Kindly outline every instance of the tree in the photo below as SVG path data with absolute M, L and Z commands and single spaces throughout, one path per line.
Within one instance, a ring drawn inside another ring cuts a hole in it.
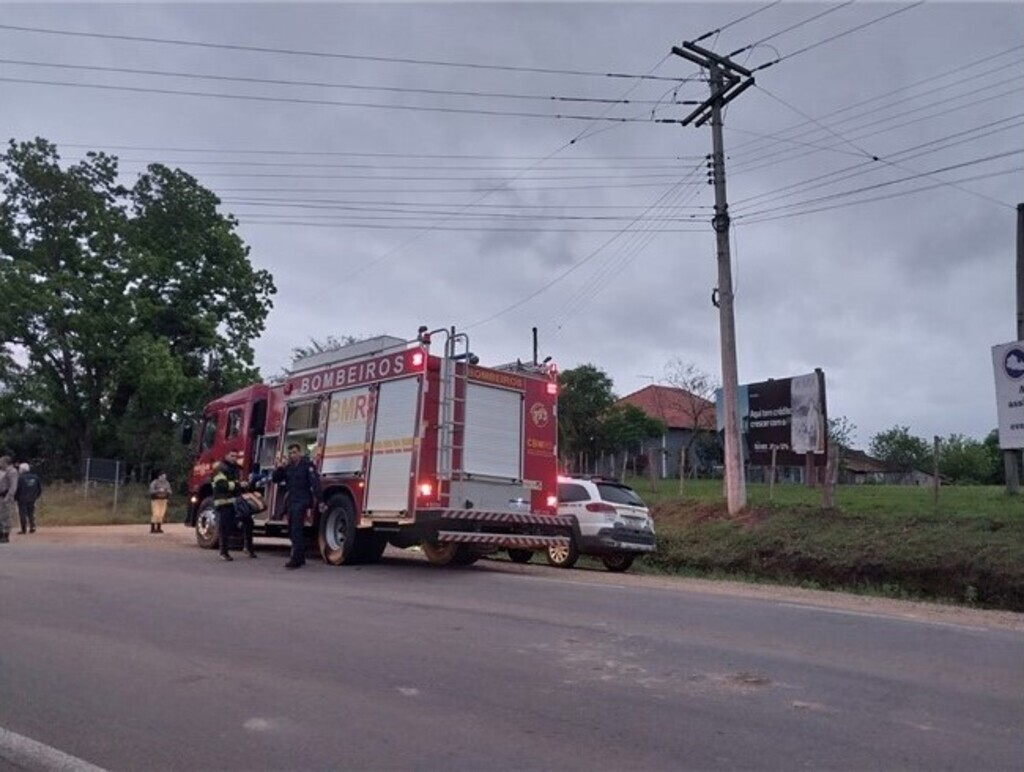
M 579 453 L 592 453 L 597 449 L 601 436 L 601 426 L 602 418 L 615 402 L 611 378 L 593 364 L 585 364 L 576 368 L 559 373 L 559 444 L 564 458 L 571 458 Z
M 1001 486 L 1006 484 L 1005 467 L 1002 450 L 999 443 L 998 429 L 992 429 L 983 442 L 983 446 L 989 459 L 989 463 L 993 470 L 993 476 L 987 483 Z
M 663 435 L 666 427 L 662 421 L 650 417 L 642 410 L 634 405 L 625 405 L 613 405 L 603 415 L 600 423 L 597 449 L 613 453 L 626 452 L 633 449 L 637 449 L 643 440 Z
M 72 471 L 91 454 L 163 456 L 175 418 L 256 377 L 250 341 L 262 331 L 275 288 L 269 272 L 253 269 L 233 218 L 218 213 L 219 199 L 187 174 L 155 163 L 128 189 L 119 183 L 116 157 L 90 152 L 83 161 L 62 168 L 56 146 L 40 138 L 31 142 L 11 143 L 0 159 L 0 327 L 4 332 L 4 355 L 19 351 L 25 366 L 6 372 L 8 385 L 23 411 L 36 411 L 46 429 L 50 452 L 61 454 Z
M 1001 464 L 999 457 L 994 457 L 984 443 L 958 434 L 952 434 L 940 443 L 938 466 L 940 475 L 956 483 L 967 484 L 995 484 L 997 477 L 997 470 Z
M 295 360 L 311 356 L 329 351 L 334 351 L 344 347 L 368 339 L 349 335 L 344 335 L 340 337 L 330 335 L 322 340 L 310 336 L 308 345 L 303 345 L 292 347 L 292 358 Z
M 714 418 L 716 411 L 716 393 L 720 385 L 713 377 L 697 368 L 694 364 L 685 362 L 678 357 L 669 361 L 665 367 L 665 380 L 673 386 L 686 392 L 689 396 L 679 401 L 677 407 L 686 417 L 692 428 L 681 456 L 682 467 L 680 473 L 681 480 L 686 472 L 686 466 L 692 458 L 694 445 L 698 442 L 707 425 L 714 426 Z M 700 444 L 703 448 L 708 445 L 706 438 L 701 440 Z M 706 429 L 707 434 L 715 434 L 714 429 Z
M 837 418 L 829 418 L 827 422 L 828 439 L 844 450 L 851 449 L 855 441 L 857 427 L 845 416 L 841 416 Z
M 896 426 L 888 430 L 875 435 L 870 442 L 869 453 L 885 463 L 894 470 L 902 472 L 909 472 L 916 469 L 931 469 L 932 454 L 927 442 L 922 438 L 911 435 L 908 426 Z

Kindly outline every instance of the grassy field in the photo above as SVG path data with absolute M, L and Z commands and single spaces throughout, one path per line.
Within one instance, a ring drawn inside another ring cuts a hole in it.
M 678 481 L 660 481 L 657 486 L 640 479 L 629 481 L 652 508 L 659 539 L 658 552 L 635 563 L 636 571 L 780 583 L 898 597 L 923 599 L 1024 612 L 1024 497 L 1008 497 L 1001 487 L 943 487 L 936 507 L 932 489 L 909 486 L 845 486 L 837 488 L 835 509 L 821 508 L 821 490 L 797 485 L 776 485 L 769 498 L 768 485 L 748 485 L 748 507 L 735 518 L 726 513 L 721 481 L 687 481 L 680 496 Z M 112 487 L 95 487 L 86 494 L 81 485 L 49 485 L 36 508 L 39 526 L 146 523 L 149 519 L 148 487 L 132 484 L 119 489 L 116 512 Z M 181 523 L 184 517 L 185 498 L 179 494 L 171 500 L 166 520 Z
M 148 523 L 150 518 L 148 486 L 141 484 L 131 484 L 119 487 L 115 506 L 114 486 L 90 486 L 87 492 L 82 484 L 54 483 L 46 486 L 36 506 L 36 520 L 40 528 L 52 526 Z M 180 522 L 184 519 L 185 507 L 185 496 L 179 495 L 171 498 L 166 517 L 167 522 Z M 16 514 L 14 514 L 14 528 L 18 527 Z
M 792 485 L 775 486 L 771 501 L 767 485 L 748 486 L 748 506 L 739 516 L 729 517 L 723 499 L 721 481 L 687 482 L 682 497 L 678 493 L 678 481 L 664 481 L 655 490 L 648 481 L 635 480 L 636 489 L 652 506 L 659 538 L 659 551 L 641 562 L 642 570 L 773 582 L 1024 611 L 1024 497 L 1009 497 L 1001 487 L 945 487 L 940 490 L 937 508 L 932 489 L 906 486 L 848 486 L 837 488 L 835 509 L 821 508 L 821 490 Z

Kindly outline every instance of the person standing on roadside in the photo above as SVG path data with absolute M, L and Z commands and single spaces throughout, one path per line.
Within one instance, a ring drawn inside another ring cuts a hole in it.
M 15 494 L 19 512 L 20 528 L 20 533 L 25 535 L 28 526 L 28 533 L 36 533 L 35 508 L 36 502 L 41 495 L 43 486 L 39 475 L 31 471 L 30 465 L 26 463 L 21 463 L 18 469 L 18 482 Z
M 245 482 L 239 480 L 240 470 L 240 454 L 236 451 L 228 451 L 217 468 L 212 480 L 214 503 L 216 509 L 220 558 L 225 561 L 232 561 L 228 546 L 235 524 L 235 499 L 245 488 Z
M 299 444 L 294 443 L 288 446 L 288 463 L 276 467 L 271 478 L 276 483 L 284 483 L 287 490 L 286 508 L 289 522 L 289 537 L 291 541 L 291 557 L 284 567 L 288 569 L 297 569 L 305 564 L 305 546 L 303 530 L 306 512 L 320 497 L 319 476 L 311 460 L 303 454 Z
M 156 478 L 151 482 L 149 489 L 151 504 L 151 528 L 150 533 L 163 533 L 162 528 L 171 492 L 171 486 L 164 472 L 160 472 Z
M 15 498 L 17 487 L 17 470 L 12 463 L 10 456 L 4 455 L 0 457 L 0 543 L 9 543 L 9 539 L 11 527 L 11 512 Z

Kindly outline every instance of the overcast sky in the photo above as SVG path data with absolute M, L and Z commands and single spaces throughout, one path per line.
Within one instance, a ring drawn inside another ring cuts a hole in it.
M 725 117 L 740 383 L 825 370 L 830 416 L 845 416 L 857 426 L 857 445 L 897 424 L 924 438 L 960 433 L 981 439 L 997 424 L 990 346 L 1015 339 L 1016 205 L 1024 199 L 1024 3 L 787 3 L 575 3 L 116 5 L 0 4 L 0 137 L 51 139 L 70 162 L 91 148 L 117 154 L 128 182 L 151 161 L 193 173 L 238 219 L 254 265 L 272 271 L 279 291 L 256 352 L 265 375 L 288 365 L 292 347 L 332 335 L 413 335 L 420 324 L 466 328 L 484 365 L 532 357 L 531 327 L 539 327 L 540 351 L 565 369 L 591 362 L 607 372 L 622 396 L 664 377 L 666 362 L 679 357 L 720 379 L 718 312 L 710 303 L 718 272 L 704 157 L 711 149 L 711 130 L 660 121 L 684 118 L 709 91 L 697 67 L 670 50 L 718 28 L 700 44 L 755 70 L 756 85 L 731 103 Z

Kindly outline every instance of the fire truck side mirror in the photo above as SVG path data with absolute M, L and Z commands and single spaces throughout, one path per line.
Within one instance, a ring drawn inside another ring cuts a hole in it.
M 191 443 L 194 429 L 194 425 L 191 419 L 184 418 L 181 423 L 179 435 L 181 444 L 188 445 Z

